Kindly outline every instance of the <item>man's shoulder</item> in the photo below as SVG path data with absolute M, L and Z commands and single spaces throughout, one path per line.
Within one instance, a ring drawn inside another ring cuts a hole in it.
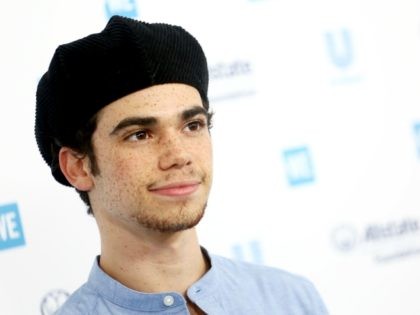
M 252 298 L 266 304 L 276 305 L 283 308 L 290 309 L 290 314 L 302 314 L 296 311 L 298 308 L 304 314 L 326 314 L 328 313 L 318 292 L 313 284 L 306 278 L 278 268 L 237 261 L 216 255 L 212 255 L 212 260 L 217 268 L 219 273 L 222 273 L 223 284 L 227 290 L 237 290 L 239 289 L 244 298 Z
M 218 267 L 221 272 L 226 272 L 237 276 L 241 279 L 248 281 L 252 280 L 257 281 L 262 281 L 263 283 L 270 284 L 274 283 L 277 286 L 282 283 L 287 285 L 306 286 L 312 285 L 310 281 L 301 276 L 276 267 L 265 266 L 257 264 L 234 260 L 224 257 L 216 255 L 212 255 L 212 260 Z
M 86 284 L 82 286 L 72 294 L 70 296 L 66 301 L 54 315 L 88 315 L 92 314 L 95 309 L 97 302 L 97 297 L 95 293 L 87 288 Z

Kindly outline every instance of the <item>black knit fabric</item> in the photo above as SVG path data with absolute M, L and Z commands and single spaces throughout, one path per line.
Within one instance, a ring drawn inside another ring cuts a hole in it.
M 155 85 L 167 83 L 183 83 L 195 87 L 199 92 L 207 108 L 208 70 L 205 55 L 197 40 L 181 27 L 172 25 L 142 22 L 119 16 L 113 16 L 103 31 L 58 47 L 53 56 L 48 70 L 41 79 L 38 85 L 36 103 L 35 136 L 40 151 L 44 159 L 51 168 L 52 174 L 57 181 L 65 185 L 71 186 L 60 171 L 57 158 L 52 152 L 61 146 L 75 147 L 75 133 L 82 127 L 102 108 L 114 101 L 133 92 Z

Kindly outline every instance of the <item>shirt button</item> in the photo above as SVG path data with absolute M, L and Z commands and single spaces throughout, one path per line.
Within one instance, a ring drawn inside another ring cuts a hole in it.
M 168 295 L 164 297 L 163 301 L 164 305 L 170 307 L 168 306 L 172 306 L 174 302 L 174 298 L 172 296 Z

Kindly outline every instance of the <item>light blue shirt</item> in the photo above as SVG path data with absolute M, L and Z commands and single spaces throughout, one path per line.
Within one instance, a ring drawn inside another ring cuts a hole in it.
M 188 298 L 207 314 L 216 315 L 327 315 L 328 313 L 319 295 L 313 285 L 305 279 L 278 269 L 234 261 L 215 255 L 209 255 L 211 267 L 206 274 L 189 288 L 187 292 Z M 160 314 L 183 315 L 189 314 L 185 298 L 176 292 L 164 292 L 156 294 L 138 292 L 126 287 L 106 274 L 99 266 L 98 259 L 96 259 L 87 282 L 73 294 L 55 315 L 143 315 Z

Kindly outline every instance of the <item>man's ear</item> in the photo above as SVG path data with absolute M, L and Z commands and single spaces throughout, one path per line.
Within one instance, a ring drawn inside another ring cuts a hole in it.
M 62 147 L 59 152 L 59 162 L 60 168 L 62 172 L 70 184 L 80 191 L 89 191 L 93 186 L 93 182 L 92 175 L 90 169 L 90 164 L 87 156 L 82 156 L 78 153 L 71 149 L 67 147 Z

